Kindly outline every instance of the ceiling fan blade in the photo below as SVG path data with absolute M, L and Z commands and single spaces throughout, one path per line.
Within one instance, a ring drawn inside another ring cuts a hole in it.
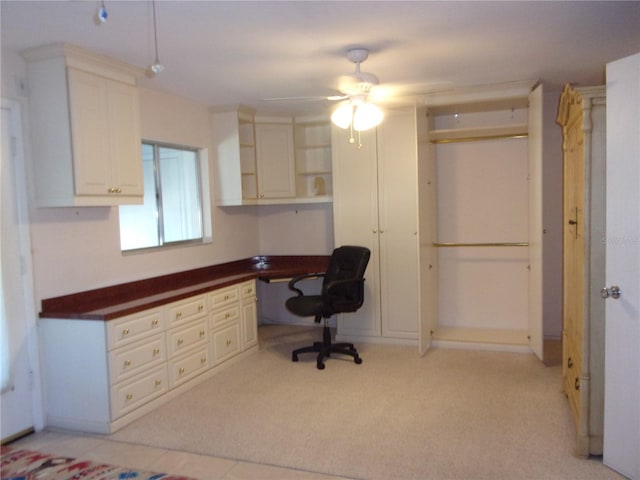
M 279 97 L 273 97 L 262 99 L 265 101 L 294 101 L 298 102 L 327 101 L 333 101 L 342 100 L 348 97 L 345 95 L 332 95 L 326 96 L 301 96 Z

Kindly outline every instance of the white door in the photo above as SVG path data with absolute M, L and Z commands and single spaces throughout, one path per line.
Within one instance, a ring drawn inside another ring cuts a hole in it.
M 529 325 L 530 347 L 542 361 L 543 355 L 542 277 L 542 237 L 543 233 L 542 212 L 542 172 L 543 96 L 542 85 L 538 85 L 529 96 L 528 121 L 528 144 L 529 218 L 528 247 L 529 255 L 528 319 Z
M 34 387 L 38 380 L 37 372 L 31 365 L 37 365 L 35 341 L 33 337 L 35 322 L 31 277 L 30 246 L 26 206 L 25 183 L 23 166 L 20 112 L 17 103 L 2 100 L 2 151 L 0 171 L 0 209 L 1 231 L 0 258 L 2 276 L 0 281 L 1 297 L 2 344 L 0 349 L 3 374 L 2 378 L 0 438 L 5 440 L 39 426 L 42 420 L 35 421 L 34 408 L 38 409 L 40 404 L 33 401 L 40 390 Z
M 640 53 L 607 65 L 607 106 L 606 233 L 606 285 L 611 293 L 613 285 L 617 285 L 621 291 L 619 298 L 610 297 L 606 300 L 605 323 L 605 384 L 604 463 L 631 479 L 640 480 L 640 165 Z

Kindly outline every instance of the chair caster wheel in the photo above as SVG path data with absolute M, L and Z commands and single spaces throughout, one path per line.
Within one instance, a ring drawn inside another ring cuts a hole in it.
M 325 364 L 323 363 L 317 363 L 317 369 L 321 370 L 325 369 Z
M 292 362 L 297 362 L 298 360 L 298 356 L 296 354 L 292 354 Z
M 356 357 L 355 356 L 354 361 L 356 364 L 360 364 L 362 363 L 362 359 L 360 357 Z

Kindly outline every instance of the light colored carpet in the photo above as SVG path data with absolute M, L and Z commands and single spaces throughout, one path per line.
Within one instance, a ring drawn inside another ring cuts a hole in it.
M 323 371 L 316 370 L 314 355 L 306 355 L 297 363 L 290 362 L 290 351 L 313 341 L 307 328 L 270 326 L 261 328 L 261 350 L 110 436 L 115 440 L 364 479 L 594 479 L 621 478 L 598 461 L 574 457 L 574 430 L 567 402 L 561 391 L 561 367 L 546 367 L 532 355 L 461 350 L 434 349 L 421 359 L 412 347 L 365 344 L 357 345 L 364 362 L 360 366 L 347 359 L 329 358 Z M 311 331 L 317 339 L 321 330 Z

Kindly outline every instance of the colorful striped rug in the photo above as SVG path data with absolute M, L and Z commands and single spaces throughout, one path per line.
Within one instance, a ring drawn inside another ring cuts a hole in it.
M 79 460 L 72 458 L 23 449 L 19 449 L 3 445 L 0 452 L 1 456 L 0 464 L 1 480 L 122 480 L 126 479 L 145 480 L 195 480 L 188 477 L 139 470 L 95 462 Z

